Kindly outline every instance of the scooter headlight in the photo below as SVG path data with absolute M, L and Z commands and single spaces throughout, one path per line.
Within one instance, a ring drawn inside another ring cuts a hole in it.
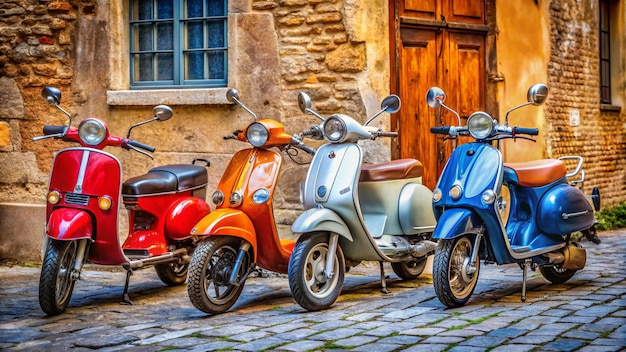
M 258 204 L 262 204 L 268 201 L 270 194 L 269 190 L 265 188 L 260 188 L 262 189 L 259 189 L 253 193 L 252 198 L 253 203 Z
M 241 191 L 236 191 L 231 194 L 229 201 L 230 206 L 232 207 L 236 207 L 242 204 L 243 198 Z
M 79 124 L 78 131 L 79 137 L 83 143 L 94 146 L 99 144 L 103 142 L 106 137 L 107 131 L 106 127 L 102 121 L 95 119 L 90 118 L 84 120 Z
M 47 196 L 47 202 L 53 205 L 59 203 L 61 197 L 59 192 L 57 191 L 50 191 Z
M 211 198 L 213 203 L 217 206 L 220 206 L 224 201 L 224 194 L 222 191 L 218 190 L 213 193 Z
M 323 128 L 324 134 L 329 141 L 334 142 L 340 142 L 344 140 L 346 136 L 347 132 L 347 128 L 344 121 L 335 115 L 331 115 L 325 120 L 323 124 Z
M 442 196 L 442 192 L 441 189 L 437 188 L 433 191 L 433 202 L 437 202 L 441 200 Z
M 490 136 L 494 129 L 494 125 L 493 118 L 485 112 L 476 112 L 469 116 L 467 123 L 469 132 L 472 137 L 478 140 L 484 139 Z
M 246 137 L 249 143 L 256 147 L 261 147 L 267 142 L 269 134 L 267 129 L 260 123 L 255 122 L 248 126 L 246 133 Z
M 101 210 L 105 211 L 110 209 L 112 205 L 112 198 L 109 196 L 103 196 L 98 199 L 98 206 Z
M 452 186 L 449 191 L 449 196 L 453 199 L 455 200 L 460 198 L 462 194 L 462 190 L 461 186 L 457 184 L 457 185 Z

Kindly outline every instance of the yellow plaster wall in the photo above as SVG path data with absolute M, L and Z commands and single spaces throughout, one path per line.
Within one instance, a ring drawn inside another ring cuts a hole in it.
M 532 1 L 498 1 L 496 8 L 496 19 L 497 31 L 496 40 L 498 73 L 505 78 L 499 85 L 498 89 L 500 121 L 504 122 L 505 113 L 511 108 L 527 101 L 526 94 L 528 89 L 532 84 L 539 83 L 547 84 L 547 65 L 550 54 L 550 45 L 549 2 L 543 0 L 537 5 Z M 503 149 L 505 162 L 528 161 L 545 157 L 545 118 L 542 107 L 527 106 L 512 113 L 509 117 L 509 124 L 513 126 L 528 127 L 536 127 L 541 130 L 536 143 L 520 140 L 514 142 L 510 140 L 503 143 Z

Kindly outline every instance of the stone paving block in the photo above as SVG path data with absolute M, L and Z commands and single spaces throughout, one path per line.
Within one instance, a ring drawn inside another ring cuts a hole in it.
M 368 321 L 381 316 L 383 315 L 383 313 L 375 312 L 369 312 L 365 313 L 362 313 L 347 317 L 346 320 L 361 322 Z
M 588 308 L 576 311 L 574 314 L 577 315 L 589 316 L 600 317 L 610 314 L 619 309 L 621 307 L 610 305 L 595 305 Z
M 559 322 L 566 323 L 584 324 L 588 324 L 593 322 L 597 319 L 596 317 L 588 316 L 577 316 L 572 315 L 568 316 L 565 316 L 560 319 Z
M 196 329 L 181 330 L 177 331 L 173 331 L 162 334 L 157 335 L 150 338 L 140 340 L 140 341 L 136 342 L 141 345 L 145 345 L 162 342 L 168 340 L 190 335 L 200 330 L 196 328 Z
M 334 341 L 334 345 L 341 346 L 342 348 L 346 348 L 350 346 L 359 346 L 367 344 L 378 340 L 378 338 L 373 336 L 362 335 L 360 336 L 352 336 L 344 339 L 340 339 L 336 341 Z
M 416 344 L 419 340 L 420 342 L 421 338 L 416 336 L 401 335 L 398 335 L 394 336 L 388 337 L 378 340 L 378 342 L 386 344 L 401 345 L 411 345 Z
M 554 340 L 554 339 L 558 337 L 554 335 L 524 335 L 526 336 L 522 336 L 512 339 L 514 340 L 509 341 L 509 343 L 514 344 L 544 344 Z
M 591 345 L 597 345 L 616 346 L 620 346 L 624 347 L 625 345 L 624 341 L 626 341 L 622 338 L 600 338 L 591 342 Z
M 289 332 L 294 330 L 301 329 L 310 325 L 303 322 L 289 322 L 291 323 L 274 325 L 262 329 L 263 331 L 267 331 L 273 333 L 277 333 L 275 334 Z
M 380 336 L 388 336 L 394 333 L 398 333 L 400 332 L 414 327 L 414 324 L 402 322 L 403 323 L 390 323 L 379 327 L 374 329 L 362 332 L 367 335 Z
M 355 351 L 370 352 L 374 351 L 379 352 L 389 352 L 398 350 L 401 346 L 399 345 L 380 342 L 375 342 L 377 343 L 368 344 L 360 346 L 358 346 L 352 349 L 349 350 L 351 351 Z
M 208 341 L 204 343 L 201 343 L 195 346 L 190 346 L 180 350 L 182 351 L 189 352 L 201 352 L 221 350 L 228 350 L 233 348 L 237 343 L 226 341 L 221 340 L 219 341 Z M 130 351 L 133 352 L 132 348 Z
M 528 332 L 526 330 L 511 328 L 501 328 L 492 331 L 487 334 L 487 336 L 499 337 L 514 338 L 522 335 Z
M 547 323 L 539 328 L 529 332 L 528 335 L 547 335 L 558 336 L 558 335 L 576 327 L 579 324 L 571 323 Z
M 297 341 L 311 336 L 319 333 L 319 331 L 318 330 L 314 330 L 307 328 L 302 328 L 294 330 L 288 332 L 282 333 L 279 334 L 278 337 L 290 341 Z
M 499 346 L 494 348 L 489 351 L 492 352 L 527 352 L 532 351 L 537 348 L 537 346 L 529 344 L 512 344 L 508 344 Z
M 342 339 L 356 335 L 362 332 L 362 331 L 358 329 L 348 328 L 340 328 L 338 329 L 332 330 L 319 332 L 318 334 L 312 336 L 312 338 L 316 340 L 329 341 L 337 340 Z
M 599 345 L 595 346 L 593 345 L 589 345 L 581 348 L 582 349 L 577 350 L 577 352 L 610 352 L 623 351 L 624 347 L 625 346 L 615 346 Z
M 402 310 L 397 310 L 386 314 L 379 318 L 382 320 L 393 321 L 403 320 L 411 318 L 433 310 L 433 308 L 429 307 L 415 307 Z
M 488 347 L 492 347 L 500 345 L 509 339 L 503 337 L 485 336 L 475 336 L 464 341 L 458 344 L 461 346 L 469 346 L 484 347 L 482 348 Z
M 596 332 L 584 331 L 580 329 L 576 329 L 578 330 L 573 330 L 565 332 L 562 336 L 567 338 L 571 338 L 585 340 L 592 340 L 598 338 L 599 334 L 595 333 Z
M 558 339 L 558 340 L 548 343 L 542 346 L 542 349 L 546 350 L 561 351 L 572 351 L 582 346 L 584 343 L 583 341 L 575 339 Z
M 460 342 L 466 339 L 465 337 L 453 336 L 446 336 L 436 335 L 438 336 L 433 336 L 425 339 L 420 342 L 420 344 L 455 344 Z
M 264 338 L 265 337 L 270 336 L 270 333 L 265 331 L 249 331 L 251 332 L 247 332 L 230 336 L 229 337 L 230 340 L 247 342 Z
M 329 321 L 323 322 L 310 326 L 310 328 L 316 330 L 320 331 L 331 330 L 340 328 L 354 324 L 354 322 L 343 320 L 331 320 Z
M 265 338 L 253 341 L 243 344 L 240 344 L 233 346 L 233 350 L 250 351 L 258 351 L 268 349 L 277 346 L 276 348 L 280 348 L 280 346 L 289 342 L 279 338 L 274 337 Z
M 392 323 L 384 321 L 367 321 L 369 322 L 364 322 L 355 324 L 350 326 L 352 328 L 358 329 L 363 331 L 372 329 L 389 324 L 393 324 Z
M 447 344 L 427 343 L 421 343 L 416 345 L 402 350 L 402 351 L 407 352 L 437 352 L 444 351 L 448 346 Z
M 119 345 L 131 342 L 136 342 L 137 338 L 133 336 L 125 335 L 111 334 L 113 335 L 99 336 L 95 336 L 91 338 L 87 339 L 81 339 L 74 342 L 74 346 L 87 348 L 92 349 L 100 349 Z
M 443 332 L 447 330 L 444 328 L 436 328 L 432 327 L 434 328 L 417 328 L 405 330 L 401 331 L 400 334 L 405 335 L 423 336 L 427 336 L 436 335 L 442 332 Z
M 275 348 L 275 350 L 280 351 L 295 351 L 300 352 L 298 351 L 314 350 L 324 345 L 324 341 L 308 340 L 302 340 L 285 345 Z

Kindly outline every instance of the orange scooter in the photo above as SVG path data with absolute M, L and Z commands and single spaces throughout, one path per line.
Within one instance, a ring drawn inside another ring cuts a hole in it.
M 211 198 L 217 209 L 203 218 L 192 229 L 192 236 L 207 237 L 195 250 L 190 263 L 188 278 L 188 294 L 193 305 L 203 312 L 216 314 L 225 312 L 236 302 L 242 291 L 247 277 L 258 267 L 278 273 L 287 273 L 290 255 L 295 244 L 293 240 L 280 239 L 274 219 L 272 200 L 283 160 L 280 151 L 292 151 L 288 155 L 292 156 L 294 147 L 313 155 L 315 150 L 305 145 L 299 136 L 286 134 L 282 124 L 276 120 L 266 119 L 257 120 L 257 116 L 240 101 L 238 91 L 230 88 L 227 92 L 227 99 L 243 108 L 254 117 L 254 121 L 243 130 L 238 130 L 223 139 L 233 139 L 250 143 L 252 147 L 241 150 L 234 154 Z

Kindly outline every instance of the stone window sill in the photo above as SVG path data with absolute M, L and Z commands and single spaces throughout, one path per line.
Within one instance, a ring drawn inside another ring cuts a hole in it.
M 226 94 L 227 88 L 213 88 L 211 89 L 175 89 L 153 90 L 127 90 L 107 91 L 107 104 L 111 106 L 152 106 L 161 104 L 172 105 L 221 105 L 232 104 L 226 98 Z
M 606 104 L 602 104 L 600 105 L 600 109 L 601 111 L 614 112 L 620 112 L 621 110 L 621 106 L 612 105 Z

